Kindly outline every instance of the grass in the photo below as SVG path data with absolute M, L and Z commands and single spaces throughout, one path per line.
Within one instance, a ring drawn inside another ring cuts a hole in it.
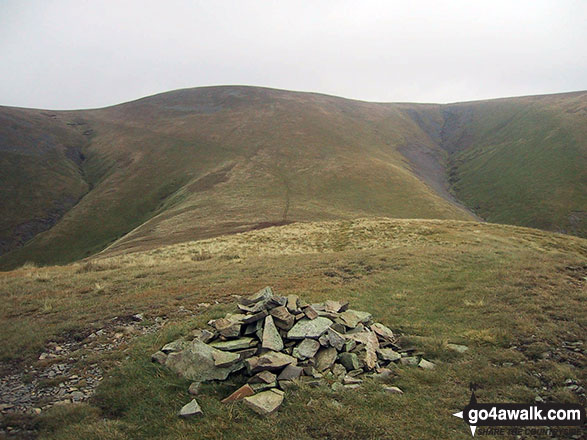
M 536 395 L 561 401 L 578 401 L 564 386 L 566 378 L 585 381 L 584 356 L 562 349 L 562 341 L 585 341 L 587 323 L 584 315 L 585 275 L 568 268 L 583 267 L 587 257 L 586 240 L 523 228 L 454 221 L 359 220 L 286 226 L 169 247 L 144 253 L 114 256 L 61 267 L 25 268 L 0 274 L 2 359 L 32 363 L 45 344 L 102 326 L 111 317 L 140 312 L 150 317 L 165 315 L 171 318 L 159 333 L 140 338 L 114 363 L 110 362 L 105 380 L 91 404 L 57 407 L 35 420 L 43 438 L 131 439 L 136 438 L 273 438 L 296 434 L 296 438 L 415 438 L 471 438 L 465 424 L 450 415 L 463 407 L 469 397 L 468 385 L 471 380 L 482 385 L 477 394 L 481 401 L 517 402 L 532 401 Z M 406 337 L 404 343 L 418 347 L 438 366 L 433 372 L 398 366 L 390 382 L 406 391 L 403 396 L 384 394 L 376 383 L 367 383 L 357 392 L 333 393 L 325 388 L 289 391 L 284 406 L 268 419 L 260 418 L 239 404 L 227 407 L 218 401 L 239 384 L 236 377 L 233 384 L 207 384 L 199 400 L 206 415 L 203 419 L 183 421 L 175 414 L 189 399 L 186 382 L 150 362 L 149 355 L 167 342 L 227 311 L 232 294 L 246 294 L 269 284 L 282 294 L 296 293 L 311 302 L 337 298 L 349 300 L 354 308 L 372 312 L 375 318 Z M 182 306 L 193 311 L 200 302 L 220 304 L 188 318 L 177 310 Z M 464 343 L 470 349 L 462 355 L 445 349 L 447 343 Z M 49 297 L 54 299 L 48 311 L 43 302 Z M 36 281 L 39 270 L 49 281 Z M 193 260 L 192 255 L 207 255 L 211 258 Z M 224 255 L 236 255 L 239 259 L 226 259 Z

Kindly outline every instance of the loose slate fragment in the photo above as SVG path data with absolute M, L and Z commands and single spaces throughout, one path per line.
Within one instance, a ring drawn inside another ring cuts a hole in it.
M 340 314 L 340 318 L 347 327 L 353 328 L 357 327 L 361 323 L 366 323 L 373 317 L 370 313 L 350 309 L 345 311 Z
M 360 365 L 358 357 L 355 353 L 350 353 L 346 352 L 340 354 L 339 359 L 341 363 L 346 369 L 347 371 L 358 370 L 360 367 Z
M 318 316 L 318 314 L 316 310 L 311 306 L 307 306 L 302 309 L 304 314 L 308 319 L 313 320 L 317 318 Z
M 330 328 L 327 332 L 327 334 L 328 340 L 331 346 L 335 348 L 339 351 L 342 351 L 346 340 L 345 339 L 341 334 L 334 330 L 335 329 Z
M 251 387 L 250 385 L 246 384 L 244 385 L 222 400 L 221 399 L 221 403 L 229 403 L 241 400 L 247 397 L 254 395 L 255 391 Z
M 236 363 L 240 360 L 240 356 L 236 353 L 224 351 L 217 350 L 213 352 L 214 365 L 217 367 L 228 367 Z
M 279 375 L 277 378 L 278 381 L 287 380 L 291 380 L 299 378 L 302 374 L 303 372 L 303 368 L 298 366 L 288 365 Z
M 319 342 L 313 339 L 304 339 L 298 346 L 293 349 L 292 355 L 297 358 L 301 360 L 309 359 L 314 357 L 320 347 Z
M 169 343 L 162 347 L 161 351 L 166 354 L 174 352 L 178 352 L 181 351 L 186 348 L 189 344 L 190 343 L 182 338 L 176 340 Z
M 273 316 L 275 320 L 275 325 L 281 329 L 286 330 L 291 329 L 295 321 L 295 317 L 288 310 L 285 306 L 280 306 L 272 309 L 270 311 L 271 316 Z
M 279 370 L 290 364 L 297 365 L 297 359 L 281 352 L 270 351 L 259 356 L 255 356 L 247 359 L 244 362 L 248 372 L 253 373 L 264 370 Z
M 276 382 L 277 376 L 269 371 L 265 370 L 258 373 L 253 376 L 249 381 L 249 383 L 253 384 L 258 383 L 264 383 L 268 384 Z
M 393 343 L 396 339 L 391 329 L 390 329 L 382 324 L 378 323 L 373 323 L 370 327 L 372 331 L 376 333 L 379 337 L 386 341 Z
M 181 417 L 189 417 L 197 415 L 201 415 L 204 414 L 195 398 L 191 401 L 182 407 L 179 413 L 180 418 Z
M 315 367 L 318 372 L 321 372 L 329 368 L 333 365 L 337 358 L 337 351 L 333 346 L 328 348 L 323 348 L 319 350 L 315 358 L 316 359 L 316 363 Z
M 273 296 L 273 290 L 269 287 L 265 287 L 265 288 L 246 298 L 242 298 L 240 301 L 240 304 L 247 306 L 263 301 L 269 301 Z
M 385 361 L 389 361 L 393 362 L 397 361 L 401 359 L 401 355 L 393 350 L 388 348 L 381 348 L 377 350 L 377 354 L 379 358 Z
M 298 304 L 299 298 L 297 295 L 290 294 L 292 295 L 288 295 L 287 300 L 287 307 L 288 311 L 292 313 L 296 313 L 299 312 L 299 308 Z
M 245 404 L 258 414 L 263 415 L 267 415 L 273 412 L 282 404 L 284 396 L 284 392 L 276 389 L 271 389 L 271 390 L 262 392 L 244 399 Z
M 209 344 L 210 346 L 220 350 L 228 351 L 232 351 L 246 349 L 255 346 L 258 342 L 254 339 L 250 337 L 244 337 L 232 340 L 222 341 L 213 342 Z
M 284 344 L 282 339 L 274 323 L 272 316 L 266 316 L 265 321 L 262 339 L 262 348 L 276 351 L 280 351 L 284 349 Z
M 330 319 L 323 317 L 318 317 L 312 320 L 304 319 L 298 321 L 288 333 L 287 336 L 288 339 L 299 339 L 310 338 L 317 339 L 328 330 L 332 323 Z
M 170 353 L 167 357 L 165 365 L 185 378 L 189 380 L 200 382 L 212 380 L 225 380 L 229 374 L 243 368 L 243 364 L 239 362 L 228 367 L 220 368 L 215 366 L 214 361 L 214 353 L 218 350 L 198 340 L 193 340 L 188 347 L 180 352 Z
M 423 369 L 433 369 L 435 368 L 435 364 L 422 358 L 418 364 L 418 368 L 419 367 Z

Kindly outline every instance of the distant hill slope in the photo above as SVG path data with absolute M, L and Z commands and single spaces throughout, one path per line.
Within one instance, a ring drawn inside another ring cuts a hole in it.
M 585 235 L 585 130 L 587 94 L 581 93 L 452 105 L 390 104 L 367 103 L 323 95 L 250 87 L 230 86 L 178 90 L 103 109 L 65 112 L 0 108 L 0 178 L 2 202 L 0 212 L 1 267 L 12 267 L 30 260 L 42 263 L 62 263 L 82 258 L 108 247 L 108 252 L 122 252 L 300 221 L 343 219 L 374 216 L 405 218 L 474 219 L 475 215 L 456 200 L 449 186 L 447 166 L 458 195 L 482 217 L 495 221 L 528 225 Z M 42 224 L 23 235 L 21 225 L 38 224 Z

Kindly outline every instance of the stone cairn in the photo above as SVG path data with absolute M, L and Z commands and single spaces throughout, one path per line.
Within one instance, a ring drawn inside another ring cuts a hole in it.
M 236 313 L 229 313 L 224 318 L 208 321 L 210 329 L 197 329 L 192 332 L 192 340 L 182 338 L 167 344 L 152 356 L 152 360 L 162 364 L 193 382 L 188 391 L 197 396 L 200 382 L 226 380 L 230 374 L 242 371 L 249 377 L 248 382 L 222 401 L 226 403 L 241 400 L 258 414 L 266 415 L 276 410 L 283 402 L 284 390 L 305 383 L 310 386 L 330 385 L 334 391 L 357 388 L 366 377 L 385 377 L 391 375 L 391 364 L 398 363 L 428 369 L 434 368 L 434 364 L 424 359 L 412 350 L 402 350 L 397 344 L 397 338 L 389 328 L 379 323 L 373 323 L 371 313 L 349 309 L 346 301 L 328 301 L 318 304 L 307 304 L 296 295 L 282 296 L 275 295 L 269 286 L 248 297 L 239 299 Z M 182 408 L 179 415 L 185 417 L 203 413 L 197 401 L 194 399 Z M 386 392 L 403 394 L 398 387 L 385 386 Z

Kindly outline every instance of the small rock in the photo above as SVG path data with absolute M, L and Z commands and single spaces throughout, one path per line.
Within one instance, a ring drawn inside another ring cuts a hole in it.
M 435 368 L 435 364 L 422 358 L 418 364 L 418 368 L 419 367 L 423 369 L 433 369 Z
M 463 353 L 467 351 L 469 347 L 462 345 L 448 343 L 447 346 L 450 350 L 455 351 L 459 353 Z
M 333 346 L 328 348 L 323 348 L 319 350 L 315 357 L 316 364 L 315 367 L 318 372 L 321 372 L 329 368 L 333 365 L 337 358 L 337 351 Z
M 227 403 L 234 402 L 253 395 L 255 394 L 255 392 L 251 387 L 249 384 L 245 384 L 237 390 L 227 397 L 220 402 L 223 403 Z
M 380 348 L 377 352 L 378 357 L 383 360 L 392 362 L 397 361 L 401 359 L 401 355 L 393 350 L 388 348 Z
M 262 392 L 253 396 L 246 397 L 244 400 L 245 404 L 251 408 L 252 410 L 261 415 L 267 415 L 275 411 L 282 404 L 284 396 L 284 392 L 276 389 L 271 389 L 271 390 Z
M 263 334 L 262 339 L 262 348 L 276 351 L 280 351 L 284 349 L 284 344 L 282 339 L 274 323 L 272 316 L 267 316 L 265 319 Z
M 323 317 L 318 317 L 312 320 L 306 319 L 299 320 L 288 333 L 287 336 L 288 339 L 303 339 L 308 338 L 317 339 L 328 330 L 328 329 L 333 323 L 330 319 Z
M 353 328 L 357 327 L 359 323 L 365 323 L 369 321 L 373 316 L 369 313 L 350 309 L 345 311 L 340 314 L 340 318 L 347 327 Z
M 200 391 L 201 385 L 201 383 L 199 382 L 192 382 L 189 387 L 188 389 L 188 393 L 192 395 L 198 395 Z
M 228 367 L 236 363 L 240 360 L 240 354 L 224 351 L 217 350 L 213 352 L 214 365 L 221 368 L 224 367 Z
M 298 346 L 293 349 L 292 355 L 297 358 L 301 360 L 308 359 L 314 357 L 320 347 L 320 343 L 313 339 L 304 339 Z
M 412 366 L 417 366 L 419 363 L 419 358 L 414 356 L 405 356 L 407 357 L 403 357 L 400 359 L 400 363 L 401 365 Z
M 224 341 L 219 341 L 210 343 L 209 345 L 219 350 L 228 351 L 232 351 L 245 349 L 250 348 L 257 345 L 257 341 L 253 338 L 249 337 L 242 337 L 242 338 Z
M 279 375 L 277 378 L 278 381 L 285 381 L 283 380 L 290 381 L 298 378 L 302 375 L 303 371 L 303 368 L 297 366 L 289 365 L 285 367 L 285 368 Z
M 180 418 L 181 417 L 188 417 L 196 415 L 202 415 L 203 413 L 202 408 L 201 410 L 200 406 L 196 400 L 197 399 L 194 399 L 182 407 L 179 413 Z
M 318 314 L 316 310 L 311 306 L 306 306 L 308 307 L 303 308 L 303 312 L 306 317 L 310 320 L 313 320 L 317 318 L 318 316 Z
M 400 394 L 400 395 L 404 393 L 400 388 L 393 386 L 383 386 L 383 390 L 388 393 L 395 394 Z
M 164 352 L 160 351 L 156 352 L 151 355 L 151 361 L 154 362 L 164 365 L 167 358 L 167 356 Z
M 276 382 L 277 376 L 273 373 L 269 371 L 265 370 L 258 373 L 253 376 L 248 382 L 252 384 L 259 383 L 265 383 L 267 384 Z
M 339 359 L 341 363 L 347 370 L 347 371 L 356 370 L 360 368 L 360 365 L 358 357 L 355 353 L 351 353 L 345 352 L 339 355 Z

